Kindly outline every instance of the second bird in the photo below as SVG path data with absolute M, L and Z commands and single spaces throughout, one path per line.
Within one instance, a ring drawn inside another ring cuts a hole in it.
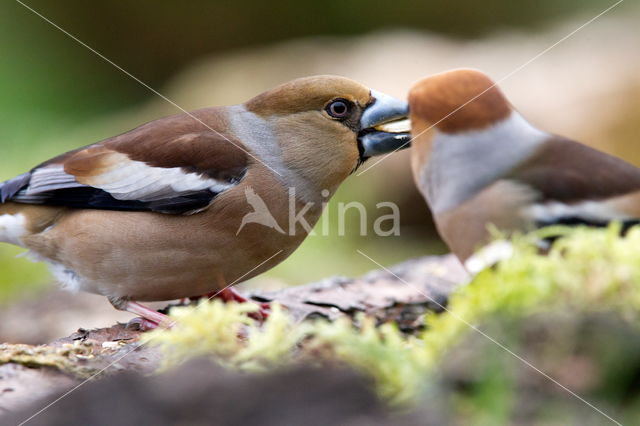
M 409 93 L 413 140 L 412 165 L 416 182 L 431 208 L 439 232 L 452 251 L 464 262 L 479 248 L 490 241 L 488 226 L 492 225 L 504 232 L 525 231 L 552 224 L 604 226 L 611 221 L 619 221 L 628 226 L 636 223 L 640 217 L 640 169 L 620 159 L 566 138 L 548 133 L 533 126 L 512 107 L 499 88 L 483 73 L 473 70 L 455 70 L 422 79 Z

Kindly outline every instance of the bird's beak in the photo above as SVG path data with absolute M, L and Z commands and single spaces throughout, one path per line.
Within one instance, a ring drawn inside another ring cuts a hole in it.
M 410 123 L 408 117 L 408 103 L 394 98 L 377 91 L 371 90 L 372 101 L 364 110 L 360 120 L 360 130 L 358 138 L 361 159 L 364 160 L 372 156 L 383 154 L 408 147 L 411 139 L 410 132 Z

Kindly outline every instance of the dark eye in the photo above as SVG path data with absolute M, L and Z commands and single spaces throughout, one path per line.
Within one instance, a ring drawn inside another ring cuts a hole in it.
M 330 116 L 338 119 L 345 118 L 349 115 L 350 109 L 350 105 L 349 101 L 342 99 L 337 99 L 330 102 L 325 108 L 325 109 Z

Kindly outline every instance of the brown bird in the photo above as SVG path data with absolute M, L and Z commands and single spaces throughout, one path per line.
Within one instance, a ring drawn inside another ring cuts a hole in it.
M 142 316 L 147 327 L 167 323 L 167 317 L 138 303 L 213 294 L 243 300 L 225 287 L 264 272 L 282 261 L 297 248 L 321 214 L 323 202 L 368 157 L 397 149 L 409 140 L 409 132 L 387 133 L 385 123 L 407 118 L 407 104 L 340 76 L 317 76 L 291 81 L 253 98 L 242 105 L 207 108 L 150 122 L 126 133 L 62 154 L 0 185 L 0 240 L 27 248 L 33 258 L 47 262 L 53 274 L 66 288 L 105 295 L 115 307 Z M 242 220 L 256 211 L 254 206 L 265 206 L 266 220 Z
M 621 221 L 626 226 L 635 225 L 640 217 L 640 169 L 620 159 L 571 140 L 539 130 L 516 111 L 491 79 L 479 71 L 462 69 L 427 77 L 414 85 L 409 96 L 413 137 L 412 166 L 416 182 L 432 210 L 439 233 L 459 259 L 464 262 L 479 248 L 489 242 L 488 226 L 492 225 L 506 233 L 525 231 L 552 224 L 604 226 L 611 221 Z

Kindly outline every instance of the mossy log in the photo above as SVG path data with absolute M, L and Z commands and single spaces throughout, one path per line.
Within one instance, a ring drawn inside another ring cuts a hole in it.
M 298 321 L 320 317 L 334 320 L 342 316 L 363 312 L 376 317 L 381 321 L 395 320 L 402 330 L 409 333 L 418 331 L 422 326 L 421 315 L 430 310 L 439 311 L 446 303 L 447 297 L 457 285 L 466 281 L 468 277 L 458 261 L 451 255 L 418 258 L 402 263 L 387 270 L 375 270 L 359 278 L 332 277 L 317 282 L 270 292 L 256 292 L 250 295 L 256 301 L 277 302 L 286 307 L 291 315 Z M 69 336 L 61 338 L 47 345 L 0 344 L 0 411 L 12 411 L 28 405 L 32 402 L 74 387 L 88 379 L 94 380 L 103 376 L 123 371 L 152 372 L 158 367 L 161 355 L 158 349 L 139 343 L 141 332 L 128 328 L 123 323 L 108 327 L 90 330 L 81 329 Z

